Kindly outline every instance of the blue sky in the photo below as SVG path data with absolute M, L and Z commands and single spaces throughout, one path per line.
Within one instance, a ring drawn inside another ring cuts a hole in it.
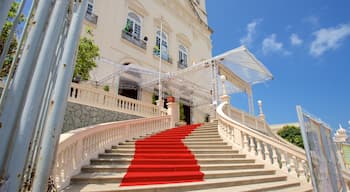
M 270 124 L 289 122 L 296 122 L 297 118 L 295 106 L 300 105 L 308 111 L 321 119 L 335 129 L 340 122 L 345 128 L 349 127 L 348 122 L 350 118 L 350 9 L 350 1 L 346 0 L 333 1 L 329 0 L 295 0 L 291 1 L 271 0 L 247 0 L 243 1 L 225 0 L 206 0 L 209 24 L 214 31 L 212 36 L 213 56 L 244 44 L 274 75 L 274 80 L 261 84 L 253 86 L 255 104 L 258 99 L 263 100 L 263 109 L 267 119 Z M 235 95 L 231 99 L 233 105 L 246 110 L 247 106 L 246 96 Z

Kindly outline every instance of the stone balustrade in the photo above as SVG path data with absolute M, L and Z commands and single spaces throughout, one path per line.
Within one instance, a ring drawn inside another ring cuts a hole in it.
M 52 173 L 53 177 L 58 188 L 61 189 L 68 185 L 72 176 L 80 172 L 81 166 L 88 165 L 91 158 L 96 158 L 98 154 L 102 152 L 106 149 L 121 142 L 151 133 L 158 132 L 166 129 L 171 128 L 171 116 L 161 116 L 159 117 L 145 118 L 134 120 L 121 121 L 101 124 L 84 128 L 77 129 L 63 134 L 61 134 Z
M 230 118 L 247 126 L 265 134 L 269 134 L 268 130 L 268 126 L 263 119 L 251 115 L 245 112 L 231 106 L 225 108 L 225 114 L 230 117 Z
M 259 123 L 264 124 L 256 119 L 249 117 L 242 112 L 238 113 L 237 109 L 232 109 L 227 102 L 224 102 L 217 107 L 217 116 L 220 136 L 232 146 L 237 147 L 242 151 L 257 157 L 261 160 L 287 173 L 299 178 L 300 180 L 305 182 L 309 180 L 309 170 L 306 161 L 306 156 L 304 150 L 295 150 L 295 147 L 276 138 L 264 134 L 253 128 L 259 127 Z M 230 117 L 225 113 L 230 112 Z
M 166 110 L 159 111 L 158 106 L 152 104 L 148 104 L 139 100 L 137 100 L 119 95 L 107 92 L 100 89 L 93 88 L 86 85 L 77 84 L 75 83 L 71 83 L 71 88 L 68 97 L 69 102 L 77 103 L 99 108 L 108 110 L 121 112 L 143 117 L 155 117 L 161 115 L 166 115 Z

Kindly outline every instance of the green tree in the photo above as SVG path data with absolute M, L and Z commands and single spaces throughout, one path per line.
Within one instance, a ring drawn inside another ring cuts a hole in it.
M 89 28 L 86 32 L 87 36 L 81 37 L 79 43 L 78 51 L 75 68 L 74 73 L 74 77 L 80 76 L 82 80 L 88 80 L 89 78 L 89 73 L 93 68 L 97 67 L 95 59 L 100 56 L 99 52 L 99 48 L 94 42 L 92 38 L 93 36 L 92 32 Z
M 6 41 L 10 34 L 10 31 L 13 25 L 13 21 L 16 16 L 17 11 L 19 7 L 19 3 L 18 2 L 14 2 L 11 6 L 11 8 L 9 12 L 7 20 L 4 25 L 0 35 L 0 55 L 2 54 Z M 8 76 L 7 75 L 8 73 L 16 51 L 18 45 L 17 38 L 18 37 L 14 37 L 11 42 L 10 45 L 9 50 L 5 58 L 5 61 L 3 67 L 0 72 L 0 77 Z M 25 19 L 24 15 L 21 15 L 20 20 L 18 21 L 23 22 Z
M 285 126 L 277 132 L 277 134 L 289 142 L 295 145 L 304 149 L 303 139 L 302 137 L 300 128 L 295 126 L 288 125 L 286 126 Z

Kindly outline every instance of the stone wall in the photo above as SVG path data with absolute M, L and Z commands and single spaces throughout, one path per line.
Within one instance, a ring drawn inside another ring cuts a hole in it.
M 66 132 L 75 129 L 88 126 L 107 122 L 116 121 L 127 120 L 131 119 L 142 118 L 141 117 L 124 113 L 112 111 L 101 109 L 95 107 L 91 107 L 86 105 L 79 104 L 68 102 L 64 118 L 64 122 L 62 132 Z

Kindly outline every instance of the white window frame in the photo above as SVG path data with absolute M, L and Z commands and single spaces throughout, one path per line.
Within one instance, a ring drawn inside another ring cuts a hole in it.
M 127 17 L 126 23 L 128 23 L 129 19 L 132 23 L 132 36 L 138 39 L 141 39 L 142 35 L 142 17 L 134 12 L 133 11 L 129 11 Z M 139 28 L 139 33 L 137 33 L 136 28 L 137 25 Z M 131 15 L 133 14 L 136 18 L 135 18 Z
M 179 48 L 179 66 L 180 68 L 184 68 L 188 67 L 188 52 L 186 47 L 182 45 L 180 45 Z M 181 62 L 182 61 L 184 62 Z
M 168 34 L 164 31 L 162 31 L 163 35 L 162 33 L 162 49 L 160 46 L 160 29 L 158 29 L 156 33 L 156 46 L 158 46 L 158 47 L 162 52 L 162 58 L 167 59 L 168 59 L 169 55 L 169 51 Z

